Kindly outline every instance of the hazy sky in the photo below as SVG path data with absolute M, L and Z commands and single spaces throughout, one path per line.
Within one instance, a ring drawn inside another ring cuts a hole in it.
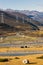
M 0 0 L 0 8 L 3 9 L 9 9 L 10 8 L 16 10 L 32 10 L 43 11 L 43 0 Z

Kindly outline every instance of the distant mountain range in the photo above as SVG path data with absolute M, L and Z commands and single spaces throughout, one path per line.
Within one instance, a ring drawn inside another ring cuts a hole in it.
M 14 12 L 18 12 L 26 15 L 34 20 L 39 21 L 43 26 L 43 12 L 35 11 L 23 10 L 18 10 L 6 9 L 6 11 Z
M 40 21 L 40 20 L 39 21 L 37 17 L 38 17 L 40 12 L 37 12 L 37 11 L 28 11 L 28 10 L 25 10 L 23 11 L 23 10 L 12 10 L 12 9 L 7 9 L 7 10 L 0 10 L 0 30 L 1 28 L 5 30 L 11 29 L 10 30 L 14 30 L 14 31 L 25 31 L 28 30 L 29 31 L 29 30 L 40 30 L 41 26 L 43 26 L 43 21 Z M 2 23 L 2 19 L 4 21 L 4 23 Z M 4 14 L 2 15 L 2 13 Z M 41 14 L 40 14 L 41 15 Z M 3 17 L 2 17 L 3 16 Z M 40 16 L 41 17 L 41 16 Z M 40 18 L 39 18 L 40 19 Z
M 43 25 L 43 12 L 36 11 L 32 11 L 24 10 L 16 10 L 14 11 L 19 12 L 25 14 L 31 18 L 42 23 Z

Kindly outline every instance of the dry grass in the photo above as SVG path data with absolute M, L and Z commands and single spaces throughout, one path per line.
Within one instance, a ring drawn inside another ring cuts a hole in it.
M 3 42 L 1 43 L 6 42 L 4 43 L 8 42 L 17 41 L 33 41 L 38 39 L 35 37 L 23 36 L 23 35 L 19 37 L 11 36 L 7 36 L 6 38 L 2 38 L 2 40 L 0 37 L 0 42 Z
M 43 59 L 37 59 L 37 57 L 39 57 L 42 56 L 43 54 L 34 54 L 34 55 L 27 55 L 27 56 L 17 56 L 19 59 L 15 59 L 15 56 L 0 56 L 0 58 L 8 58 L 9 59 L 9 58 L 13 60 L 10 60 L 9 62 L 0 62 L 0 65 L 24 65 L 22 62 L 24 59 L 28 59 L 30 61 L 30 64 L 27 64 L 27 65 L 43 65 Z M 8 52 L 8 51 L 35 51 L 35 50 L 38 50 L 40 51 L 43 50 L 43 46 L 42 47 L 30 47 L 30 48 L 14 48 L 14 47 L 10 47 L 10 48 L 0 48 L 0 52 Z M 4 41 L 1 42 L 9 42 L 10 41 L 11 42 L 11 41 L 34 41 L 38 39 L 37 37 L 29 37 L 30 36 L 14 37 L 14 36 L 13 37 L 8 37 L 8 38 L 3 39 Z M 38 34 L 38 35 L 43 35 L 43 31 L 40 32 L 40 31 L 35 32 L 33 34 L 35 34 L 35 35 Z M 25 64 L 26 65 L 26 64 Z
M 0 42 L 3 42 L 6 43 L 6 42 L 12 42 L 12 41 L 30 41 L 31 42 L 31 41 L 36 41 L 38 39 L 38 37 L 43 37 L 43 31 L 29 31 L 27 32 L 27 35 L 21 35 L 14 32 L 14 33 L 7 33 L 5 34 L 6 37 L 2 39 L 0 38 Z M 25 32 L 25 31 L 24 31 Z M 25 34 L 25 33 L 24 34 Z
M 0 56 L 0 58 L 6 58 L 13 59 L 8 62 L 0 62 L 0 65 L 43 65 L 43 60 L 41 59 L 37 59 L 37 57 L 39 57 L 43 55 L 43 54 L 35 54 L 37 55 L 33 55 L 21 56 L 16 56 L 20 59 L 15 59 L 15 56 L 11 57 L 13 56 L 9 57 L 10 56 L 6 57 L 8 56 L 4 57 Z M 21 62 L 25 59 L 27 59 L 31 62 L 28 64 L 23 64 L 23 62 Z
M 36 51 L 34 50 L 39 51 L 43 51 L 43 47 L 38 47 L 40 48 L 35 47 L 27 48 L 20 48 L 10 47 L 8 48 L 0 48 L 0 52 L 4 52 L 13 51 L 17 52 L 15 51 Z
M 33 34 L 33 35 L 41 37 L 43 37 L 43 30 L 39 30 L 41 31 L 36 31 L 32 32 Z

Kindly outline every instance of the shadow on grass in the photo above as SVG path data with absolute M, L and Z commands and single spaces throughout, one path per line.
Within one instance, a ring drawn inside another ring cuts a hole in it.
M 31 64 L 37 64 L 37 62 L 30 62 L 32 63 L 28 63 Z

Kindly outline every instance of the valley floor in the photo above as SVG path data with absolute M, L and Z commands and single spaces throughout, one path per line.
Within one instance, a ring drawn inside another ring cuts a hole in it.
M 15 36 L 11 35 L 13 36 L 1 37 L 0 38 L 0 59 L 4 59 L 6 58 L 10 60 L 7 62 L 0 62 L 0 65 L 43 65 L 43 42 L 43 37 L 33 37 L 21 35 L 23 36 L 20 35 L 18 36 Z M 24 59 L 28 59 L 29 60 L 29 64 L 24 64 L 23 61 Z M 14 54 L 18 53 L 16 54 L 20 53 L 19 55 L 21 56 L 15 55 Z M 38 33 L 43 35 L 43 32 Z M 26 53 L 29 52 L 26 56 L 25 53 Z M 4 56 L 4 52 L 6 55 L 7 56 Z M 13 56 L 10 55 L 12 52 Z M 42 57 L 42 58 L 36 58 L 38 57 Z M 24 54 L 20 55 L 22 53 L 23 53 L 25 54 L 23 55 Z M 35 33 L 35 34 L 39 34 L 37 33 L 39 32 Z M 8 52 L 8 57 L 7 55 Z M 34 33 L 33 32 L 33 34 L 34 34 Z M 2 57 L 2 55 L 3 55 L 3 56 Z M 2 60 L 0 60 L 0 61 L 1 61 Z
M 43 54 L 27 54 L 29 55 L 17 56 L 0 56 L 0 59 L 5 59 L 6 58 L 10 60 L 7 62 L 0 62 L 0 65 L 43 65 Z M 30 51 L 28 52 L 33 51 L 43 51 L 43 46 L 41 47 L 39 47 L 35 46 L 37 47 L 24 48 L 16 48 L 12 47 L 6 48 L 0 48 L 0 53 L 3 52 L 3 53 L 7 52 L 11 52 L 9 53 L 13 52 L 11 51 L 15 52 L 15 53 L 20 51 L 20 52 L 24 51 L 22 52 Z M 30 63 L 28 64 L 24 64 L 23 61 L 24 59 L 28 59 Z M 37 57 L 41 57 L 42 56 L 41 60 L 40 58 L 38 59 Z

